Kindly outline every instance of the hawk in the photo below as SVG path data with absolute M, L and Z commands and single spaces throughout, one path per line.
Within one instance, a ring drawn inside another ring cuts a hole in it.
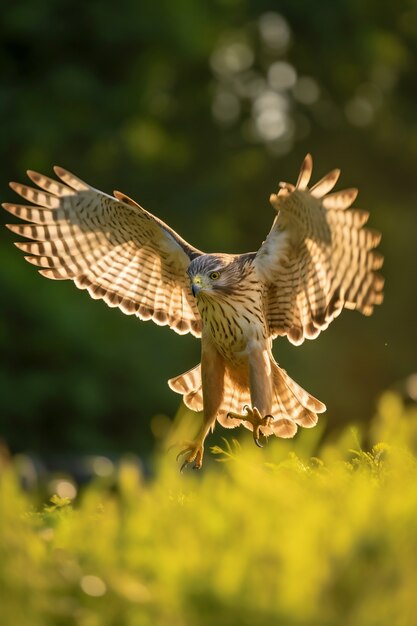
M 111 196 L 97 190 L 60 167 L 54 168 L 58 181 L 32 171 L 27 173 L 38 189 L 16 183 L 9 184 L 28 204 L 4 204 L 4 209 L 29 223 L 7 225 L 11 231 L 32 241 L 16 243 L 28 262 L 40 268 L 40 274 L 51 279 L 72 279 L 78 288 L 87 290 L 92 298 L 104 300 L 110 307 L 117 307 L 127 314 L 168 326 L 180 334 L 190 333 L 201 339 L 201 363 L 183 374 L 168 381 L 170 388 L 183 396 L 186 406 L 195 411 L 203 411 L 203 423 L 194 441 L 187 442 L 178 457 L 182 457 L 182 468 L 190 464 L 201 468 L 206 436 L 218 420 L 226 429 L 242 424 L 253 431 L 254 442 L 260 445 L 260 436 L 294 437 L 298 426 L 313 428 L 326 406 L 297 384 L 275 360 L 272 353 L 273 339 L 286 335 L 295 346 L 317 337 L 344 308 L 355 309 L 368 316 L 383 299 L 383 278 L 376 272 L 383 265 L 383 256 L 375 250 L 381 239 L 380 233 L 363 227 L 370 215 L 366 211 L 350 208 L 357 195 L 356 188 L 331 193 L 341 171 L 334 169 L 312 187 L 308 187 L 312 171 L 312 157 L 306 155 L 296 184 L 280 183 L 279 190 L 269 197 L 276 215 L 269 233 L 257 252 L 242 254 L 206 254 L 187 243 L 172 229 L 118 190 Z

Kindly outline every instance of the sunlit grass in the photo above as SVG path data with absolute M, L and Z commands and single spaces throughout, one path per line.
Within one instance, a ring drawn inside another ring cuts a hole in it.
M 316 453 L 318 431 L 307 433 L 292 442 L 273 441 L 260 452 L 249 440 L 239 444 L 231 438 L 214 455 L 220 462 L 198 472 L 179 473 L 171 452 L 155 458 L 155 478 L 146 481 L 128 459 L 120 467 L 113 485 L 106 476 L 85 489 L 74 503 L 57 495 L 46 506 L 20 488 L 13 463 L 4 468 L 1 479 L 0 518 L 1 542 L 0 577 L 0 623 L 4 626 L 63 626 L 74 624 L 85 626 L 282 625 L 407 626 L 415 623 L 417 578 L 417 410 L 404 407 L 398 396 L 384 394 L 370 431 L 368 451 L 361 449 L 356 432 L 349 429 L 333 442 L 324 442 Z

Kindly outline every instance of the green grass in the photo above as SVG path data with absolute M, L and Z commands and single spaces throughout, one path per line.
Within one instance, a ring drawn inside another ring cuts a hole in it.
M 2 626 L 207 626 L 269 626 L 277 623 L 286 626 L 412 626 L 417 612 L 417 408 L 405 408 L 398 397 L 388 392 L 383 397 L 369 433 L 369 452 L 361 451 L 356 431 L 348 430 L 335 441 L 321 444 L 315 458 L 311 456 L 317 445 L 317 428 L 290 442 L 271 441 L 261 452 L 246 437 L 242 445 L 233 442 L 215 451 L 215 458 L 223 462 L 203 468 L 202 472 L 179 473 L 171 452 L 155 459 L 156 477 L 147 482 L 127 459 L 121 466 L 113 486 L 99 481 L 86 488 L 73 504 L 56 496 L 46 506 L 20 488 L 12 463 L 4 469 L 0 483 L 0 622 Z

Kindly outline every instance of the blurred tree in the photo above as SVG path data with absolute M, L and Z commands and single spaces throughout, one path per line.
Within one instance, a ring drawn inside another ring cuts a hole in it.
M 301 383 L 327 403 L 329 426 L 367 417 L 380 390 L 415 370 L 417 296 L 415 270 L 417 258 L 414 166 L 417 156 L 416 93 L 417 1 L 405 0 L 393 3 L 324 0 L 319 5 L 283 0 L 277 13 L 276 2 L 261 0 L 179 0 L 175 3 L 122 0 L 118 2 L 4 1 L 0 23 L 0 95 L 2 180 L 19 179 L 27 167 L 48 173 L 57 162 L 106 192 L 119 187 L 170 224 L 188 240 L 202 249 L 243 252 L 257 247 L 269 229 L 273 214 L 266 200 L 281 179 L 293 181 L 305 152 L 313 152 L 317 176 L 336 166 L 342 168 L 342 186 L 359 186 L 361 207 L 371 210 L 371 225 L 383 232 L 382 248 L 386 256 L 386 302 L 369 321 L 347 312 L 319 339 L 295 350 L 284 339 L 277 342 L 275 351 Z M 3 303 L 0 322 L 0 389 L 1 403 L 0 432 L 14 449 L 107 450 L 130 447 L 144 452 L 151 444 L 150 417 L 156 413 L 174 414 L 179 399 L 166 388 L 165 379 L 198 362 L 197 342 L 131 319 L 92 301 L 65 282 L 52 284 L 35 275 L 13 248 L 11 235 L 3 231 L 0 236 L 0 286 Z M 12 199 L 5 188 L 3 200 Z

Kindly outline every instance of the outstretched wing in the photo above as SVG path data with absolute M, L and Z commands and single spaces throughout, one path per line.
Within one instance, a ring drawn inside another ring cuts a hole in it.
M 39 186 L 39 190 L 16 183 L 10 183 L 11 188 L 33 205 L 25 205 L 4 203 L 5 210 L 30 223 L 7 225 L 11 231 L 34 241 L 15 244 L 27 254 L 26 260 L 39 268 L 42 275 L 52 279 L 72 279 L 78 288 L 87 289 L 93 299 L 103 299 L 110 307 L 119 307 L 125 314 L 134 314 L 143 320 L 151 319 L 159 325 L 167 325 L 180 334 L 190 332 L 196 336 L 201 336 L 201 320 L 190 291 L 186 270 L 191 260 L 202 253 L 183 240 L 168 226 L 118 191 L 114 198 L 98 191 L 63 169 L 56 166 L 55 171 L 62 183 L 28 170 L 28 177 Z
M 313 339 L 341 312 L 342 308 L 356 309 L 369 316 L 375 306 L 383 301 L 383 278 L 376 272 L 383 264 L 383 256 L 374 250 L 382 236 L 377 232 L 363 227 L 369 216 L 368 212 L 350 208 L 357 195 L 357 189 L 351 189 L 329 194 L 339 178 L 340 170 L 334 170 L 309 189 L 308 185 L 312 170 L 312 158 L 308 154 L 303 163 L 296 186 L 281 182 L 279 193 L 271 195 L 270 201 L 278 213 L 271 230 L 254 259 L 254 264 L 261 278 L 268 286 L 267 317 L 272 337 L 287 335 L 291 342 L 298 345 L 306 338 Z

